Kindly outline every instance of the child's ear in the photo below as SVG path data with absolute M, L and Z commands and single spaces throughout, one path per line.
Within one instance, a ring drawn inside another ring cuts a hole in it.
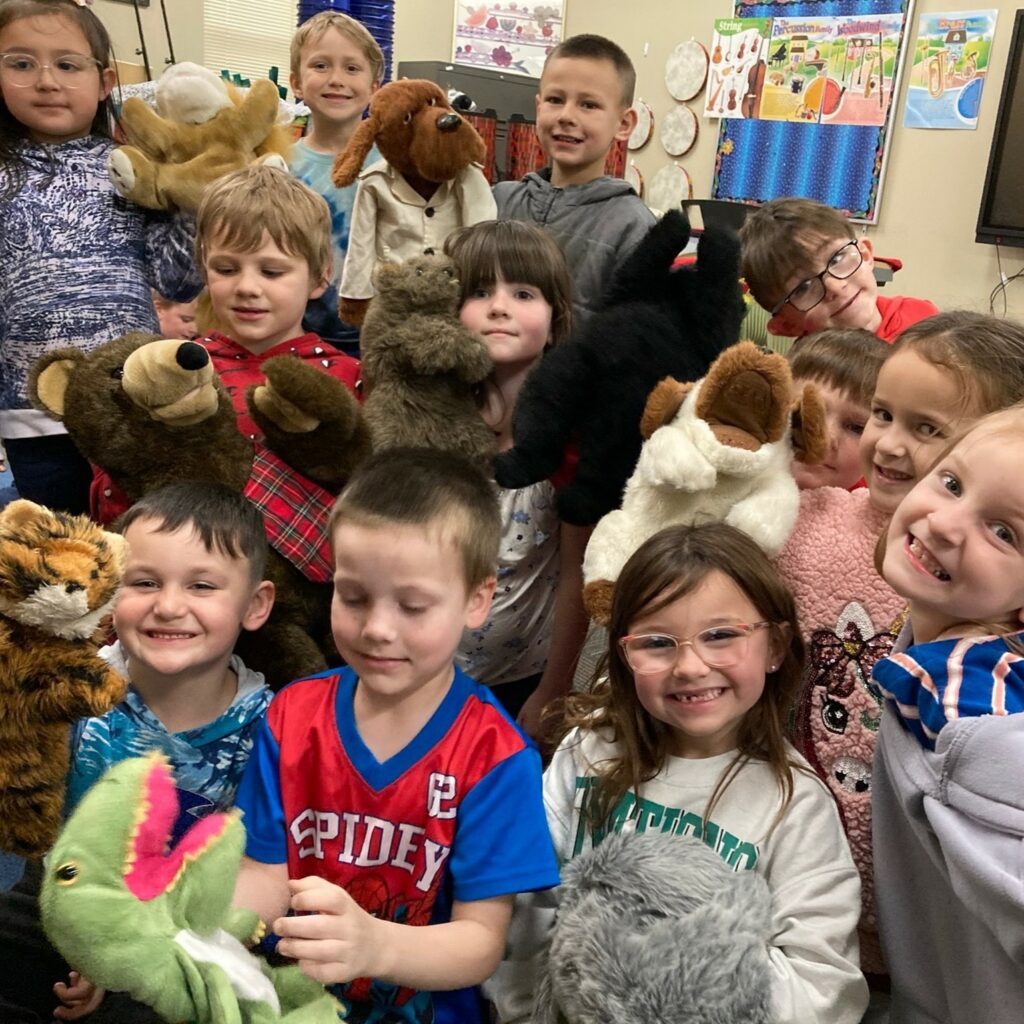
M 302 98 L 300 90 L 300 76 L 293 72 L 289 76 L 289 85 L 296 101 L 301 102 Z
M 382 83 L 381 80 L 376 80 L 372 82 L 370 89 L 370 94 L 371 96 L 377 92 L 381 86 Z
M 241 621 L 241 626 L 244 630 L 253 631 L 261 627 L 266 621 L 273 607 L 275 596 L 275 588 L 274 583 L 268 580 L 262 580 L 254 589 L 247 608 Z
M 105 68 L 101 70 L 100 77 L 101 85 L 99 99 L 102 101 L 107 99 L 116 83 L 116 71 L 112 68 Z
M 465 623 L 467 629 L 478 629 L 487 621 L 496 587 L 496 576 L 490 576 L 471 590 L 467 603 Z
M 615 135 L 616 140 L 623 140 L 628 139 L 637 123 L 637 111 L 631 106 L 623 110 L 618 129 Z
M 330 282 L 329 276 L 325 273 L 319 282 L 310 290 L 309 299 L 316 299 L 322 296 L 329 286 Z
M 789 623 L 775 623 L 769 631 L 770 640 L 767 665 L 769 671 L 775 671 L 781 666 L 785 659 L 791 640 L 791 628 Z
M 866 237 L 862 237 L 858 241 L 864 260 L 869 266 L 873 266 L 873 246 L 870 240 Z

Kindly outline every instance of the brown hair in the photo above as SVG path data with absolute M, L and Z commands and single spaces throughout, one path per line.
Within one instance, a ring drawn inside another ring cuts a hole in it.
M 196 259 L 201 268 L 205 266 L 208 247 L 214 239 L 239 252 L 251 252 L 260 248 L 265 231 L 282 251 L 306 260 L 312 281 L 318 282 L 330 275 L 333 266 L 330 211 L 325 199 L 286 171 L 260 164 L 254 164 L 220 177 L 206 189 L 197 214 L 196 233 Z
M 622 106 L 628 109 L 633 103 L 635 90 L 636 76 L 635 68 L 626 52 L 614 42 L 602 36 L 594 34 L 578 34 L 565 39 L 551 50 L 545 59 L 545 68 L 551 60 L 562 58 L 585 59 L 611 62 L 620 81 Z
M 336 528 L 341 523 L 384 529 L 400 524 L 436 529 L 442 539 L 453 544 L 461 556 L 467 592 L 495 574 L 502 526 L 494 487 L 481 470 L 462 457 L 445 451 L 423 448 L 394 448 L 378 452 L 362 464 L 339 496 L 331 513 L 328 528 L 333 541 Z
M 786 355 L 794 380 L 804 380 L 819 383 L 839 390 L 853 402 L 866 408 L 870 406 L 880 368 L 888 353 L 889 346 L 869 331 L 858 329 L 827 329 L 796 340 Z
M 384 55 L 379 45 L 367 29 L 357 20 L 339 11 L 323 10 L 304 21 L 292 36 L 290 47 L 290 68 L 293 75 L 298 76 L 300 72 L 302 49 L 308 44 L 317 42 L 329 28 L 333 28 L 356 45 L 365 57 L 370 67 L 372 82 L 380 82 L 383 78 L 385 67 Z
M 753 210 L 741 227 L 742 259 L 741 272 L 757 302 L 766 309 L 771 309 L 785 297 L 786 284 L 796 274 L 814 272 L 810 263 L 821 244 L 833 239 L 856 239 L 852 225 L 838 210 L 814 200 L 793 197 L 772 200 Z
M 600 673 L 605 669 L 608 677 L 591 693 L 568 698 L 563 735 L 573 728 L 606 730 L 622 753 L 600 764 L 598 784 L 588 804 L 588 821 L 595 830 L 602 827 L 627 790 L 639 794 L 641 785 L 658 775 L 672 750 L 672 728 L 648 715 L 638 700 L 633 675 L 617 642 L 641 615 L 652 613 L 693 592 L 710 573 L 717 571 L 730 578 L 749 599 L 762 618 L 772 623 L 772 636 L 786 645 L 782 662 L 767 678 L 762 698 L 748 711 L 740 726 L 736 755 L 718 780 L 704 813 L 706 820 L 729 785 L 747 763 L 755 758 L 769 763 L 783 798 L 775 821 L 780 820 L 793 794 L 792 763 L 785 738 L 787 719 L 800 685 L 804 651 L 793 598 L 766 556 L 750 537 L 721 522 L 694 526 L 673 526 L 648 539 L 628 560 L 615 586 L 609 625 L 609 645 Z
M 75 25 L 83 34 L 89 46 L 90 54 L 100 64 L 99 73 L 114 66 L 111 42 L 106 28 L 90 8 L 78 5 L 74 0 L 3 0 L 0 4 L 0 30 L 13 23 L 28 17 L 49 16 L 64 18 Z M 22 149 L 29 136 L 28 130 L 11 115 L 0 94 L 0 167 L 6 171 L 6 184 L 0 191 L 0 200 L 12 197 L 22 188 L 27 170 Z M 99 103 L 89 133 L 109 139 L 116 114 L 112 99 L 110 95 Z
M 483 221 L 457 230 L 445 242 L 445 251 L 457 265 L 461 286 L 460 305 L 482 287 L 491 287 L 500 277 L 503 281 L 525 284 L 539 289 L 552 310 L 550 343 L 556 344 L 567 339 L 571 331 L 572 312 L 571 279 L 562 251 L 550 234 L 532 223 L 510 220 Z
M 912 350 L 928 362 L 948 371 L 958 381 L 963 398 L 959 417 L 977 417 L 1006 408 L 1024 399 L 1024 326 L 1013 320 L 965 310 L 954 310 L 940 313 L 911 325 L 902 332 L 887 353 L 886 359 L 901 351 Z

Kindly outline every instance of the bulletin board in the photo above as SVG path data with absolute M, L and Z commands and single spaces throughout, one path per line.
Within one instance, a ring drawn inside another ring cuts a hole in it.
M 898 11 L 904 15 L 889 87 L 892 95 L 883 125 L 873 125 L 730 118 L 721 120 L 712 191 L 713 198 L 758 203 L 785 196 L 801 196 L 815 199 L 839 209 L 853 220 L 876 224 L 886 161 L 888 136 L 895 121 L 899 86 L 907 52 L 908 34 L 912 34 L 913 0 L 771 0 L 759 3 L 737 3 L 736 17 L 823 18 L 847 16 L 876 17 Z

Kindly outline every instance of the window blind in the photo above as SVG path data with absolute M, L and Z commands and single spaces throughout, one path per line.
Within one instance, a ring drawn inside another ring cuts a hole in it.
M 288 80 L 290 40 L 296 26 L 296 0 L 205 0 L 203 5 L 204 65 L 218 74 L 223 68 L 251 79 L 267 77 L 270 67 L 277 66 L 280 71 L 279 82 L 285 86 Z

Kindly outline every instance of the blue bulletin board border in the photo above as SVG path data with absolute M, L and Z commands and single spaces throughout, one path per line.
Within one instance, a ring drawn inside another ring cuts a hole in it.
M 799 196 L 817 199 L 846 213 L 852 219 L 876 224 L 889 136 L 897 111 L 898 92 L 895 88 L 883 126 L 808 124 L 784 121 L 721 119 L 712 191 L 713 198 L 759 203 L 783 196 Z M 914 0 L 775 0 L 771 2 L 736 4 L 737 17 L 781 17 L 862 15 L 903 13 L 904 19 L 899 45 L 899 71 L 895 80 L 898 87 L 906 57 L 907 33 L 911 31 Z

